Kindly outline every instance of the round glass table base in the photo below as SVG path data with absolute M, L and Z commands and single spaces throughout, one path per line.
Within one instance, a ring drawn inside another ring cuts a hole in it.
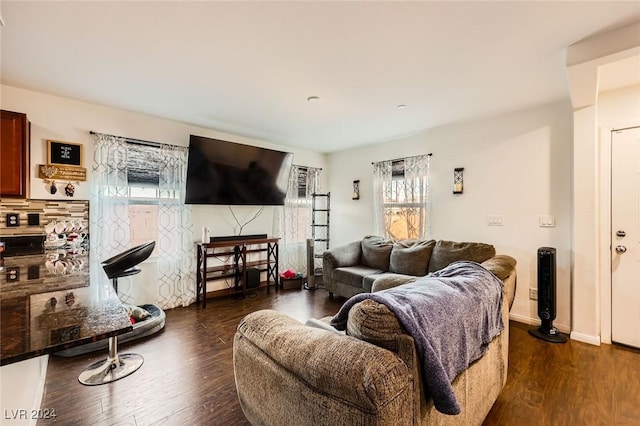
M 141 355 L 133 353 L 126 353 L 117 355 L 95 363 L 91 365 L 80 374 L 78 378 L 79 382 L 89 386 L 105 384 L 121 379 L 133 373 L 142 366 L 144 359 Z

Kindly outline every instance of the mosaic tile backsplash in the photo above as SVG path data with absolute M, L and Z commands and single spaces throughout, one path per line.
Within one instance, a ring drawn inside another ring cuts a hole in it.
M 85 200 L 62 201 L 58 200 L 24 200 L 0 199 L 0 236 L 11 236 L 22 235 L 45 234 L 45 226 L 52 221 L 72 221 L 79 220 L 83 222 L 88 226 L 89 222 L 89 201 Z

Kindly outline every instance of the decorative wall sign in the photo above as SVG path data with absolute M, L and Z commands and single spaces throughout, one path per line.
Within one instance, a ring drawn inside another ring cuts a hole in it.
M 53 165 L 48 164 L 46 165 L 38 165 L 38 177 L 47 180 L 59 180 L 80 182 L 81 181 L 86 181 L 86 168 L 73 166 Z
M 52 140 L 47 140 L 47 154 L 48 164 L 82 167 L 83 165 L 83 144 Z

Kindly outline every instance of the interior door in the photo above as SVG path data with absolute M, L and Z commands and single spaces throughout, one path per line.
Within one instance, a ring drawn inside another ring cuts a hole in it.
M 612 155 L 611 222 L 612 298 L 612 341 L 640 348 L 640 127 L 612 132 Z

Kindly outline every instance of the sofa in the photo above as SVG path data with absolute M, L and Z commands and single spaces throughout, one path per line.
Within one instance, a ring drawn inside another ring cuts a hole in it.
M 400 240 L 396 241 L 376 236 L 366 236 L 362 239 L 323 252 L 323 283 L 330 296 L 336 295 L 348 298 L 360 293 L 378 291 L 415 280 L 416 278 L 438 270 L 457 260 L 468 260 L 480 263 L 496 255 L 495 248 L 490 244 L 474 242 L 457 242 L 442 240 Z
M 329 318 L 302 324 L 282 312 L 271 310 L 262 310 L 247 315 L 238 326 L 233 345 L 233 358 L 235 382 L 241 408 L 252 425 L 480 425 L 496 400 L 507 379 L 509 330 L 508 317 L 515 293 L 516 281 L 515 259 L 505 255 L 494 255 L 480 264 L 500 282 L 501 301 L 499 314 L 506 328 L 489 342 L 483 355 L 456 376 L 451 385 L 460 408 L 459 415 L 444 414 L 436 408 L 432 396 L 425 390 L 419 354 L 414 340 L 387 306 L 370 299 L 361 300 L 350 308 L 344 333 L 329 325 Z M 388 292 L 410 286 L 401 284 L 402 280 L 387 279 Z M 407 283 L 426 279 L 400 273 L 406 276 Z

